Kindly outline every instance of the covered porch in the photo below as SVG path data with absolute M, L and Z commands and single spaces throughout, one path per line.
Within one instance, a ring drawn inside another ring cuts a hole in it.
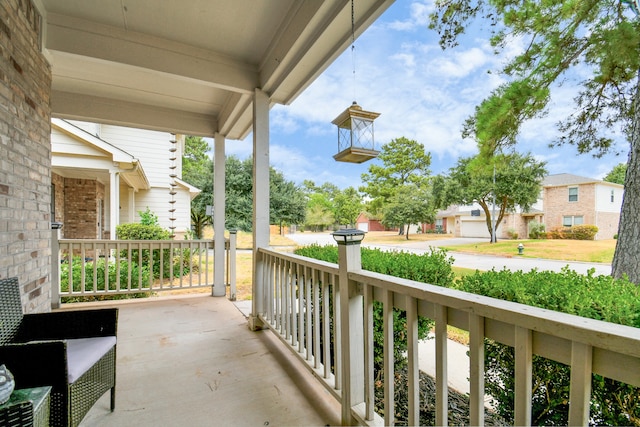
M 178 0 L 164 1 L 161 9 L 151 0 L 134 1 L 10 0 L 0 4 L 1 100 L 10 107 L 0 111 L 0 157 L 6 160 L 0 174 L 0 277 L 19 277 L 24 312 L 33 313 L 50 311 L 54 287 L 59 285 L 51 260 L 54 249 L 50 229 L 51 117 L 59 117 L 211 137 L 215 139 L 214 229 L 224 230 L 224 163 L 226 142 L 253 135 L 254 182 L 253 229 L 253 304 L 248 322 L 225 298 L 206 297 L 122 303 L 118 338 L 117 403 L 114 414 L 101 401 L 84 421 L 86 425 L 191 425 L 394 424 L 394 382 L 384 383 L 384 421 L 374 412 L 373 327 L 373 302 L 383 304 L 385 378 L 393 378 L 393 309 L 404 310 L 408 319 L 409 424 L 418 424 L 419 407 L 416 319 L 426 317 L 436 320 L 437 425 L 447 424 L 447 325 L 470 332 L 470 424 L 484 424 L 484 338 L 492 339 L 516 348 L 515 421 L 519 426 L 531 423 L 532 360 L 534 353 L 571 366 L 570 425 L 588 424 L 592 372 L 640 386 L 640 335 L 638 329 L 589 320 L 372 273 L 361 269 L 357 251 L 342 249 L 340 266 L 269 250 L 269 109 L 273 104 L 289 104 L 347 47 L 353 37 L 366 29 L 393 2 L 389 0 L 359 0 L 355 23 L 348 0 L 305 1 L 214 1 L 190 9 Z M 215 257 L 213 295 L 225 296 L 223 256 Z M 215 234 L 214 253 L 222 254 L 225 245 L 223 232 Z
M 222 425 L 300 425 L 319 426 L 340 424 L 340 408 L 338 403 L 313 377 L 295 356 L 288 351 L 270 331 L 251 332 L 246 326 L 247 320 L 234 304 L 225 298 L 213 298 L 208 295 L 171 296 L 106 304 L 119 307 L 119 321 L 117 385 L 117 410 L 109 412 L 109 397 L 106 393 L 87 415 L 81 426 L 95 426 Z M 104 303 L 90 303 L 91 308 L 104 307 Z M 78 308 L 73 305 L 65 304 L 63 309 Z

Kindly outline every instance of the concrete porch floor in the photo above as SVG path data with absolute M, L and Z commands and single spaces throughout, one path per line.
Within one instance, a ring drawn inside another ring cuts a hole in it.
M 270 331 L 251 332 L 247 327 L 247 321 L 233 303 L 224 298 L 199 295 L 195 296 L 161 297 L 148 300 L 131 300 L 115 303 L 93 303 L 90 307 L 119 306 L 116 395 L 116 409 L 112 414 L 109 410 L 109 393 L 105 394 L 88 413 L 80 426 L 303 426 L 340 425 L 340 407 L 336 401 L 312 376 Z M 69 304 L 63 309 L 74 309 L 80 306 Z

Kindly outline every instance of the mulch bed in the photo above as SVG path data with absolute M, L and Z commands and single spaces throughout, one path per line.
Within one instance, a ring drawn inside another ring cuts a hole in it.
M 421 371 L 419 376 L 420 384 L 420 425 L 435 425 L 435 401 L 436 397 L 435 379 Z M 469 425 L 469 397 L 449 388 L 449 398 L 448 425 Z M 408 425 L 408 412 L 407 379 L 406 370 L 395 374 L 395 425 Z M 379 415 L 384 417 L 384 387 L 382 381 L 375 386 L 375 410 Z M 485 409 L 485 426 L 504 426 L 510 425 L 489 409 Z

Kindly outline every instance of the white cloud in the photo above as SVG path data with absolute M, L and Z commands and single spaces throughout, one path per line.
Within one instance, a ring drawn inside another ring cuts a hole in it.
M 355 79 L 353 74 L 354 62 L 349 50 L 342 55 L 290 106 L 275 106 L 271 111 L 271 164 L 285 174 L 285 178 L 301 183 L 305 178 L 321 183 L 329 181 L 341 187 L 359 185 L 361 173 L 366 171 L 370 164 L 354 165 L 335 162 L 332 157 L 337 148 L 336 129 L 330 122 L 356 99 L 364 109 L 381 113 L 375 124 L 376 140 L 380 145 L 402 136 L 417 140 L 433 155 L 432 170 L 435 174 L 447 170 L 462 156 L 472 156 L 478 151 L 475 141 L 461 138 L 461 128 L 466 118 L 473 114 L 475 107 L 506 79 L 503 75 L 487 71 L 498 71 L 505 62 L 522 51 L 525 40 L 520 38 L 509 39 L 502 56 L 496 56 L 487 39 L 488 33 L 470 32 L 459 47 L 442 51 L 439 46 L 437 33 L 427 29 L 429 13 L 433 10 L 433 0 L 428 1 L 396 2 L 383 17 L 356 41 L 355 60 Z M 550 173 L 570 172 L 596 178 L 605 174 L 616 164 L 627 159 L 611 156 L 594 162 L 590 155 L 576 156 L 575 147 L 547 148 L 557 135 L 556 122 L 571 111 L 575 85 L 569 84 L 554 89 L 549 115 L 524 124 L 516 148 L 519 152 L 531 152 L 536 158 L 547 161 Z M 251 136 L 244 141 L 227 143 L 228 153 L 244 157 L 251 154 Z

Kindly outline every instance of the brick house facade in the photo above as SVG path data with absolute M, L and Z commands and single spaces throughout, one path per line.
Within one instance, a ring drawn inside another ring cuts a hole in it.
M 26 312 L 41 312 L 50 310 L 51 265 L 50 192 L 51 186 L 50 165 L 50 122 L 51 116 L 50 99 L 52 76 L 50 66 L 41 51 L 42 20 L 31 0 L 3 0 L 0 4 L 0 219 L 0 240 L 4 243 L 0 248 L 0 278 L 17 276 L 22 287 L 23 304 Z
M 528 212 L 518 211 L 506 214 L 497 228 L 497 237 L 501 239 L 511 238 L 515 234 L 520 238 L 528 238 L 529 224 L 534 221 L 544 224 L 547 231 L 563 227 L 583 224 L 597 226 L 599 230 L 595 240 L 610 239 L 617 233 L 624 189 L 622 185 L 570 174 L 555 174 L 544 177 L 540 199 Z M 451 206 L 448 210 L 439 212 L 437 216 L 443 223 L 451 224 L 455 223 L 454 227 L 447 227 L 456 237 L 489 237 L 484 214 L 477 204 L 473 206 Z M 471 214 L 475 210 L 479 215 Z
M 612 239 L 618 230 L 624 187 L 621 185 L 569 174 L 557 174 L 546 177 L 543 182 L 544 222 L 547 230 L 569 226 L 584 224 L 596 225 L 599 229 L 595 239 Z
M 86 179 L 64 178 L 64 226 L 62 230 L 62 234 L 64 238 L 75 239 L 96 239 L 104 238 L 105 231 L 103 226 L 104 222 L 104 212 L 105 186 L 96 180 Z

